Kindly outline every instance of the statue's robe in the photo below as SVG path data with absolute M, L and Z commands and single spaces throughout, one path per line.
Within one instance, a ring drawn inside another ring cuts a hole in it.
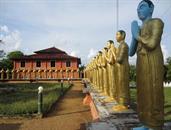
M 110 95 L 110 97 L 115 99 L 116 97 L 116 81 L 115 83 L 116 80 L 115 79 L 117 75 L 115 73 L 115 69 L 114 71 L 115 67 L 115 60 L 114 56 L 112 52 L 113 51 L 112 46 L 108 51 L 107 57 L 108 59 L 108 64 L 107 65 L 109 66 L 107 66 L 109 74 L 108 72 L 109 83 Z
M 93 63 L 91 63 L 92 67 L 92 85 L 94 86 L 95 85 L 94 78 L 94 67 Z
M 104 88 L 104 93 L 107 95 L 109 95 L 109 86 L 108 81 L 109 83 L 108 78 L 109 80 L 108 76 L 107 65 L 107 61 L 104 55 L 105 55 L 107 54 L 103 54 L 102 57 L 102 61 L 101 65 L 102 63 L 103 74 Z M 105 53 L 107 53 L 106 51 Z
M 113 65 L 112 63 L 113 67 L 112 70 L 113 76 L 112 80 L 114 88 L 113 89 L 113 94 L 116 101 L 118 101 L 118 86 L 119 88 L 118 81 L 118 63 L 116 62 L 117 50 L 117 48 L 113 45 L 115 44 L 113 44 L 110 49 L 112 56 L 112 58 L 113 62 L 112 60 Z
M 104 85 L 103 74 L 103 70 L 101 62 L 102 62 L 102 56 L 99 56 L 98 65 L 99 63 L 99 76 L 100 80 L 99 78 L 100 85 L 100 89 L 103 93 L 104 91 Z
M 96 70 L 97 72 L 96 67 L 96 66 L 94 62 L 92 63 L 93 65 L 93 80 L 94 84 L 93 82 L 94 87 L 96 87 L 96 81 L 97 75 L 96 77 L 97 73 Z
M 138 107 L 137 105 L 139 117 L 142 123 L 152 128 L 155 128 L 163 126 L 164 116 L 164 100 L 163 85 L 164 69 L 164 65 L 163 56 L 160 44 L 163 31 L 164 24 L 161 20 L 156 18 L 157 19 L 151 19 L 145 22 L 142 27 L 140 31 L 140 33 L 138 37 L 137 58 L 137 91 L 138 89 L 137 97 Z
M 101 84 L 99 83 L 101 83 L 100 80 L 100 67 L 98 66 L 100 66 L 98 62 L 98 58 L 96 58 L 95 61 L 95 63 L 97 67 L 97 82 L 96 80 L 97 84 L 97 89 L 100 90 L 100 88 Z
M 118 70 L 117 72 L 118 76 L 118 85 L 117 83 L 118 87 L 118 100 L 119 104 L 127 106 L 128 105 L 129 105 L 130 98 L 129 89 L 129 70 L 128 53 L 128 46 L 123 40 L 118 47 L 118 51 L 117 55 L 116 60 L 118 64 L 117 66 Z

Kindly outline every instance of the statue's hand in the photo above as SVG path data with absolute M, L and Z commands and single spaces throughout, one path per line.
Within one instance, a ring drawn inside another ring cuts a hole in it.
M 138 25 L 138 22 L 134 20 L 131 24 L 131 29 L 132 35 L 134 39 L 138 40 L 138 36 L 140 31 L 140 29 Z

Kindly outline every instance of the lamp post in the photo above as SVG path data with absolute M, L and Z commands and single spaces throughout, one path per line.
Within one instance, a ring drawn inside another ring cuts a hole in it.
M 70 87 L 70 78 L 68 78 L 68 84 Z
M 44 87 L 40 86 L 38 88 L 38 114 L 42 114 L 43 100 L 43 92 L 42 94 L 43 90 L 43 88 Z
M 63 82 L 65 81 L 61 80 L 61 95 L 65 94 L 64 93 L 63 86 Z

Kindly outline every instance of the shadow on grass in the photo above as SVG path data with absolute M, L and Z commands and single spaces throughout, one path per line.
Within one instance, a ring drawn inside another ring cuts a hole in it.
M 165 103 L 165 107 L 164 105 L 165 111 L 164 115 L 165 117 L 165 121 L 167 122 L 171 122 L 171 105 L 170 104 L 168 105 L 166 101 Z
M 165 108 L 171 108 L 171 105 L 168 105 L 168 104 L 163 107 Z M 165 104 L 166 104 L 166 103 L 165 102 Z
M 0 124 L 0 130 L 19 130 L 21 125 L 21 123 L 13 124 L 12 123 L 10 124 L 6 123 L 8 124 L 3 123 L 5 124 Z

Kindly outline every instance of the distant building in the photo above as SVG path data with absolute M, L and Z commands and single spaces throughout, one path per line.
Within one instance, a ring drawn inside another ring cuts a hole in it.
M 25 55 L 19 58 L 17 58 L 13 59 L 13 61 L 14 67 L 12 72 L 13 74 L 13 79 L 48 79 L 67 78 L 79 78 L 79 64 L 81 64 L 81 59 L 79 58 L 68 55 L 66 52 L 54 47 L 50 48 L 49 48 L 33 52 L 36 54 L 29 55 Z

